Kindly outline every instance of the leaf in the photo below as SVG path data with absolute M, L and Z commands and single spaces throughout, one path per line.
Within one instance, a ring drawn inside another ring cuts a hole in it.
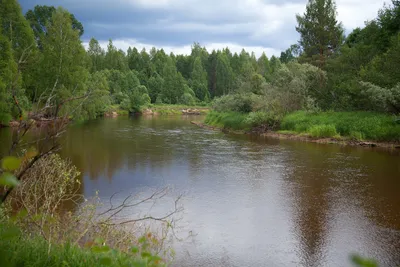
M 146 242 L 146 238 L 147 237 L 144 236 L 140 237 L 138 241 L 140 243 L 142 243 Z
M 13 171 L 19 168 L 21 163 L 21 160 L 15 157 L 12 157 L 11 156 L 3 158 L 2 163 L 2 169 L 10 171 Z
M 357 255 L 352 255 L 351 258 L 352 262 L 358 267 L 378 267 L 378 265 L 376 261 L 369 259 L 363 258 Z
M 111 266 L 112 264 L 112 259 L 109 257 L 103 257 L 101 258 L 100 259 L 100 263 L 103 265 L 107 266 Z
M 14 187 L 18 185 L 19 183 L 15 176 L 10 173 L 6 172 L 7 173 L 3 173 L 0 177 L 0 185 L 8 186 L 10 187 Z
M 142 258 L 148 258 L 152 257 L 151 253 L 147 252 L 142 252 L 141 254 Z
M 136 247 L 132 247 L 131 250 L 131 252 L 135 254 L 139 252 L 139 249 Z

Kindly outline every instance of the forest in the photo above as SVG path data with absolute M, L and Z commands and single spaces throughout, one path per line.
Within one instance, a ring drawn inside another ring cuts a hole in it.
M 194 43 L 190 55 L 166 54 L 164 50 L 153 48 L 149 51 L 132 47 L 125 51 L 116 48 L 111 39 L 105 51 L 95 38 L 91 38 L 86 50 L 81 39 L 85 27 L 67 10 L 50 6 L 37 6 L 23 15 L 17 0 L 3 0 L 1 10 L 1 46 L 0 123 L 5 126 L 13 119 L 26 116 L 35 108 L 43 109 L 46 117 L 46 110 L 56 111 L 60 114 L 71 114 L 77 121 L 95 118 L 116 107 L 131 112 L 138 112 L 152 104 L 212 105 L 216 111 L 248 113 L 253 112 L 265 112 L 270 116 L 251 115 L 261 120 L 281 120 L 284 115 L 300 110 L 320 112 L 325 111 L 363 111 L 396 114 L 400 113 L 400 75 L 398 66 L 400 61 L 400 3 L 395 0 L 379 9 L 376 19 L 366 22 L 364 28 L 357 28 L 345 37 L 343 26 L 337 19 L 337 13 L 334 1 L 310 1 L 304 14 L 297 14 L 297 30 L 300 34 L 300 40 L 285 51 L 279 57 L 262 54 L 258 59 L 253 52 L 242 50 L 240 54 L 233 53 L 228 49 L 208 51 L 198 43 Z
M 309 0 L 304 14 L 295 14 L 300 40 L 277 56 L 263 53 L 258 57 L 252 51 L 231 52 L 229 48 L 209 51 L 199 43 L 193 43 L 190 54 L 167 54 L 163 49 L 153 48 L 149 50 L 131 47 L 125 51 L 117 48 L 110 38 L 107 48 L 103 48 L 95 37 L 84 43 L 84 26 L 75 15 L 61 7 L 38 5 L 24 14 L 17 0 L 0 0 L 0 128 L 19 124 L 13 130 L 10 144 L 0 143 L 10 151 L 1 161 L 0 176 L 0 238 L 8 241 L 0 243 L 0 258 L 13 267 L 33 262 L 38 266 L 94 266 L 167 266 L 169 255 L 164 243 L 173 227 L 169 217 L 182 210 L 176 203 L 168 217 L 140 217 L 136 221 L 151 220 L 163 223 L 162 237 L 146 231 L 143 236 L 133 236 L 113 222 L 113 216 L 129 206 L 125 201 L 120 206 L 112 207 L 104 213 L 106 218 L 98 216 L 99 202 L 83 200 L 76 190 L 81 187 L 77 168 L 57 154 L 60 149 L 59 141 L 70 120 L 78 122 L 91 120 L 113 112 L 134 114 L 162 106 L 201 106 L 211 109 L 203 121 L 207 125 L 228 130 L 259 133 L 276 132 L 283 134 L 307 135 L 313 138 L 345 138 L 349 140 L 386 142 L 399 148 L 400 138 L 400 0 L 394 0 L 377 10 L 377 16 L 362 27 L 354 29 L 346 36 L 344 27 L 337 17 L 337 8 L 334 0 Z M 41 119 L 55 123 L 43 128 L 35 141 L 27 140 L 27 131 L 33 130 L 36 121 Z M 68 213 L 60 215 L 58 211 L 67 201 L 85 204 L 79 214 Z M 376 262 L 354 257 L 356 266 L 377 266 Z M 166 193 L 162 188 L 146 200 L 165 197 Z M 16 206 L 22 208 L 15 214 Z M 92 157 L 88 151 L 87 160 Z M 135 206 L 144 202 L 129 204 Z

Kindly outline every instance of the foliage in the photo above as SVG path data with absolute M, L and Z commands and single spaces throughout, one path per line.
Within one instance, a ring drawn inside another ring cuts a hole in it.
M 279 127 L 281 116 L 277 115 L 272 112 L 263 112 L 259 111 L 255 112 L 250 112 L 245 120 L 246 124 L 250 124 L 253 128 L 262 127 L 269 130 L 277 130 Z
M 51 22 L 53 13 L 56 12 L 56 8 L 53 6 L 44 6 L 36 5 L 33 10 L 28 10 L 25 16 L 31 27 L 35 36 L 35 38 L 39 48 L 42 48 L 42 40 L 47 33 L 47 28 Z M 73 29 L 79 31 L 79 35 L 82 36 L 84 33 L 84 29 L 82 23 L 77 20 L 73 14 L 70 14 L 71 24 Z
M 237 94 L 227 95 L 217 98 L 213 101 L 212 106 L 215 111 L 222 112 L 228 112 L 232 111 L 235 112 L 248 113 L 254 110 L 255 111 L 256 104 L 261 101 L 260 97 L 254 94 L 247 94 L 241 93 L 243 94 Z
M 400 82 L 392 88 L 383 88 L 368 82 L 360 82 L 363 89 L 362 94 L 366 99 L 366 104 L 368 105 L 368 109 L 382 112 L 386 112 L 399 113 L 400 111 Z

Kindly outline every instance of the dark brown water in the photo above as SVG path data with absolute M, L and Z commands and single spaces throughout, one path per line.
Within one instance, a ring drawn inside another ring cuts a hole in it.
M 179 232 L 193 231 L 194 237 L 175 245 L 177 253 L 176 266 L 350 266 L 349 255 L 354 252 L 377 259 L 383 266 L 400 266 L 400 152 L 276 140 L 259 137 L 227 135 L 199 128 L 190 124 L 191 117 L 140 117 L 129 118 L 103 119 L 72 127 L 68 130 L 62 154 L 73 159 L 74 164 L 82 171 L 82 192 L 89 197 L 99 190 L 101 198 L 107 199 L 114 193 L 122 190 L 120 198 L 129 193 L 146 192 L 168 185 L 178 193 L 185 193 L 183 204 L 185 209 Z M 0 135 L 3 140 L 9 137 L 4 130 Z M 162 212 L 163 202 L 155 211 Z

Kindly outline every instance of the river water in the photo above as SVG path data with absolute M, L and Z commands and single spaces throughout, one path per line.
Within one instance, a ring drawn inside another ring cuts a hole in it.
M 400 152 L 392 151 L 280 140 L 251 136 L 225 134 L 200 128 L 189 123 L 193 120 L 201 120 L 201 117 L 172 116 L 168 117 L 123 117 L 97 120 L 81 125 L 70 127 L 66 134 L 62 154 L 70 158 L 82 173 L 82 192 L 89 198 L 98 190 L 100 197 L 106 200 L 117 191 L 121 200 L 129 193 L 149 193 L 158 188 L 170 186 L 176 194 L 185 194 L 182 203 L 184 208 L 176 235 L 192 232 L 193 236 L 175 244 L 177 254 L 174 266 L 350 266 L 349 255 L 354 252 L 377 259 L 383 266 L 400 266 Z M 167 210 L 171 205 L 166 201 L 160 205 Z M 155 211 L 162 215 L 166 210 L 155 207 Z

